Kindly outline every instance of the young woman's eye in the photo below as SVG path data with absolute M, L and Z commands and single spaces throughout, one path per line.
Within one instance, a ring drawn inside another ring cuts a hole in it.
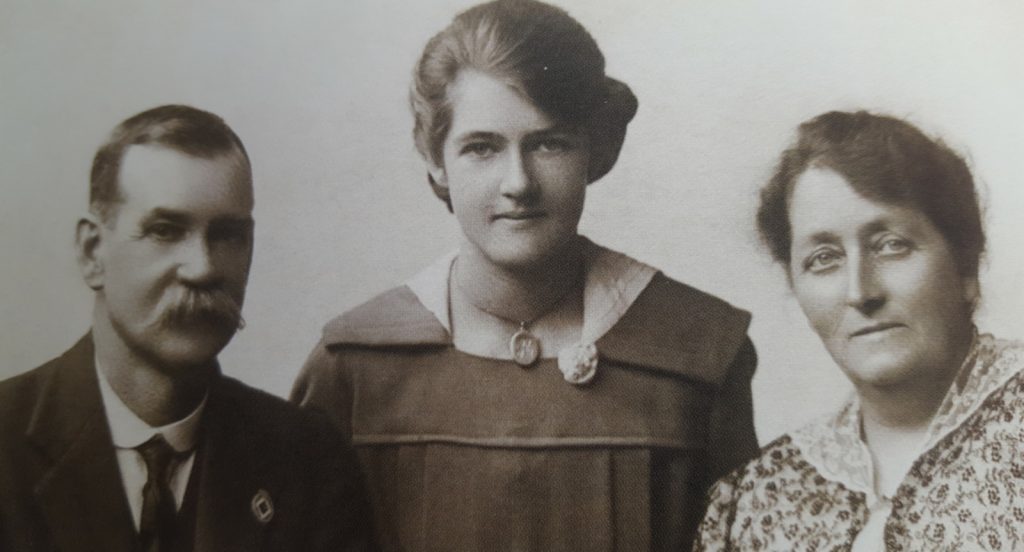
M 573 144 L 569 139 L 563 138 L 548 138 L 537 142 L 535 148 L 536 150 L 543 153 L 558 153 L 568 151 L 573 148 Z
M 467 155 L 472 157 L 485 158 L 490 156 L 497 152 L 497 148 L 492 144 L 488 142 L 472 142 L 463 146 L 460 152 L 461 155 Z
M 840 253 L 834 250 L 827 249 L 815 252 L 811 256 L 807 258 L 804 264 L 805 270 L 814 273 L 819 273 L 827 271 L 836 267 L 841 263 L 842 257 Z
M 146 228 L 146 235 L 158 241 L 167 242 L 171 242 L 179 240 L 185 235 L 185 229 L 178 225 L 165 222 L 161 222 L 152 224 Z

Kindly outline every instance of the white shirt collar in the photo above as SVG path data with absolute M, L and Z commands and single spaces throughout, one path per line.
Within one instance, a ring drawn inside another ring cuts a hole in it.
M 585 242 L 584 249 L 585 269 L 583 326 L 581 332 L 581 343 L 593 343 L 610 330 L 624 314 L 657 273 L 656 269 L 621 253 L 597 245 L 582 237 Z M 457 255 L 457 250 L 445 255 L 409 280 L 406 284 L 446 330 L 451 333 L 449 305 L 450 294 L 449 283 L 450 272 Z
M 149 425 L 128 408 L 110 385 L 100 367 L 99 360 L 96 358 L 95 364 L 105 413 L 115 447 L 126 449 L 134 448 L 146 442 L 154 435 L 158 433 L 178 452 L 194 450 L 198 436 L 199 424 L 208 399 L 208 393 L 191 413 L 182 419 L 160 427 L 153 427 Z

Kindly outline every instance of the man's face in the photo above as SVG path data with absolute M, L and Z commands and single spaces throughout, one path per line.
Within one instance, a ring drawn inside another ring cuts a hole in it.
M 115 205 L 108 221 L 98 224 L 98 239 L 92 255 L 96 273 L 85 278 L 97 292 L 99 312 L 107 317 L 114 331 L 132 353 L 164 370 L 210 363 L 237 331 L 252 254 L 253 200 L 250 169 L 241 154 L 231 153 L 205 160 L 160 146 L 131 146 L 123 156 L 119 179 L 121 202 Z

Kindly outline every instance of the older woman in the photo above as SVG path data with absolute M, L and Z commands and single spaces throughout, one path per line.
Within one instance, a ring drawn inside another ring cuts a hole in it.
M 1024 541 L 1024 346 L 977 333 L 971 319 L 978 296 L 978 270 L 984 239 L 974 183 L 962 158 L 902 120 L 865 113 L 831 112 L 800 125 L 798 142 L 784 153 L 775 175 L 763 191 L 758 225 L 776 260 L 785 266 L 791 287 L 811 325 L 855 388 L 854 396 L 839 412 L 770 443 L 755 460 L 716 484 L 696 548 L 702 550 L 1022 550 Z
M 328 411 L 356 446 L 368 481 L 379 540 L 385 550 L 643 550 L 688 548 L 703 509 L 703 495 L 715 479 L 757 453 L 748 390 L 756 359 L 746 333 L 749 316 L 718 299 L 670 279 L 643 263 L 596 245 L 576 233 L 588 185 L 611 170 L 638 102 L 627 86 L 604 75 L 604 57 L 587 31 L 564 11 L 539 2 L 502 0 L 469 8 L 429 42 L 417 66 L 411 95 L 416 146 L 426 161 L 431 187 L 453 212 L 464 234 L 458 250 L 417 276 L 329 323 L 294 388 L 294 400 Z

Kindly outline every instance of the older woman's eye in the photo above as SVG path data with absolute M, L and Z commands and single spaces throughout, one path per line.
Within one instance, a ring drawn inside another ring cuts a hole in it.
M 885 256 L 892 256 L 901 255 L 911 250 L 913 245 L 907 240 L 900 238 L 886 238 L 877 243 L 875 249 L 878 254 Z
M 806 259 L 804 266 L 805 270 L 814 273 L 821 273 L 832 269 L 840 265 L 842 260 L 842 256 L 839 252 L 832 250 L 823 250 L 814 253 Z

